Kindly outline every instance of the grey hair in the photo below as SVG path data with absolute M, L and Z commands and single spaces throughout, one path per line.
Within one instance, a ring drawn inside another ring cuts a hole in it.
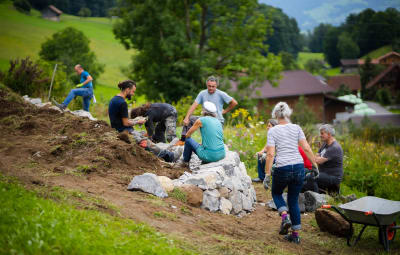
M 206 85 L 209 81 L 213 81 L 216 82 L 217 86 L 219 85 L 219 79 L 217 77 L 213 76 L 209 76 L 206 81 Z
M 77 64 L 76 66 L 75 64 L 75 68 L 78 68 L 83 69 L 82 65 L 81 64 Z
M 217 114 L 212 112 L 206 111 L 208 110 L 203 109 L 201 113 L 204 117 L 205 116 L 217 117 Z
M 273 126 L 274 126 L 278 125 L 278 121 L 275 119 L 269 119 L 268 122 L 269 123 Z
M 319 130 L 320 132 L 323 131 L 326 133 L 331 134 L 329 135 L 335 136 L 335 132 L 336 134 L 334 127 L 332 125 L 328 124 L 324 124 L 320 126 Z
M 278 102 L 280 103 L 276 104 L 272 112 L 272 118 L 277 119 L 284 119 L 288 121 L 290 121 L 290 119 L 289 119 L 292 113 L 292 109 L 290 108 L 286 102 Z

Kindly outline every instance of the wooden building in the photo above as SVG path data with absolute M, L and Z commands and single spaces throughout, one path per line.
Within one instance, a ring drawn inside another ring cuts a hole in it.
M 356 74 L 357 75 L 341 75 L 330 77 L 328 81 L 327 80 L 328 85 L 335 89 L 336 91 L 340 89 L 341 85 L 344 85 L 349 88 L 352 93 L 353 94 L 357 94 L 357 92 L 361 90 L 361 82 L 360 75 Z
M 60 21 L 60 17 L 63 12 L 58 9 L 54 6 L 52 5 L 50 5 L 46 7 L 41 11 L 42 15 L 42 18 L 54 21 Z

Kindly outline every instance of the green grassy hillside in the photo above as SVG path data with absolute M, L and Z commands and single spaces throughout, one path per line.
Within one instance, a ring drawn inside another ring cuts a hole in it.
M 299 52 L 298 57 L 298 61 L 297 61 L 300 68 L 304 68 L 305 63 L 309 60 L 311 59 L 315 59 L 324 60 L 324 56 L 323 53 L 319 53 L 303 52 Z
M 364 56 L 360 58 L 365 59 L 369 56 L 372 59 L 374 59 L 386 54 L 387 53 L 392 51 L 393 50 L 391 45 L 387 45 L 370 52 Z
M 75 27 L 83 32 L 91 41 L 90 46 L 97 56 L 99 61 L 105 65 L 105 72 L 96 80 L 96 85 L 111 87 L 116 87 L 116 82 L 120 81 L 127 78 L 120 71 L 120 66 L 127 66 L 131 61 L 132 50 L 128 51 L 113 37 L 111 20 L 104 18 L 81 18 L 69 15 L 63 14 L 60 22 L 55 22 L 42 19 L 38 11 L 33 10 L 30 15 L 23 14 L 15 10 L 10 2 L 7 1 L 0 4 L 0 22 L 1 26 L 0 33 L 0 68 L 4 69 L 8 67 L 10 59 L 21 57 L 31 56 L 32 58 L 37 59 L 41 44 L 54 33 L 69 26 Z M 112 94 L 119 90 L 115 89 Z M 90 66 L 88 70 L 90 73 Z M 110 89 L 105 90 L 110 91 Z

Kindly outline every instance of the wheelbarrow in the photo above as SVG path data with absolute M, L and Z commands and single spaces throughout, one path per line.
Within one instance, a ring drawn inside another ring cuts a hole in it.
M 338 207 L 331 205 L 323 205 L 322 208 L 332 208 L 342 216 L 350 225 L 350 231 L 347 237 L 347 246 L 354 246 L 360 239 L 364 231 L 367 226 L 374 226 L 379 228 L 378 234 L 380 243 L 383 245 L 385 250 L 388 251 L 390 246 L 394 239 L 396 234 L 396 230 L 400 228 L 400 225 L 396 225 L 396 219 L 400 214 L 400 201 L 396 201 L 388 200 L 372 196 L 368 196 L 343 204 Z M 354 232 L 353 223 L 364 225 L 355 240 L 351 241 Z

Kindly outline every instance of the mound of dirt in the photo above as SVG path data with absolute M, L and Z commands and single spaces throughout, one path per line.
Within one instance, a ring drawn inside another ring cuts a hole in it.
M 75 174 L 98 175 L 117 179 L 120 184 L 128 184 L 133 176 L 149 172 L 174 179 L 178 177 L 183 173 L 184 169 L 172 169 L 151 153 L 133 143 L 129 144 L 117 138 L 118 134 L 105 121 L 92 121 L 88 119 L 74 116 L 68 113 L 61 113 L 48 107 L 39 108 L 23 101 L 20 97 L 5 89 L 0 89 L 0 127 L 3 131 L 0 135 L 0 153 L 4 167 L 10 167 L 19 162 L 21 158 L 30 158 L 32 165 L 41 169 L 55 173 L 60 172 Z

